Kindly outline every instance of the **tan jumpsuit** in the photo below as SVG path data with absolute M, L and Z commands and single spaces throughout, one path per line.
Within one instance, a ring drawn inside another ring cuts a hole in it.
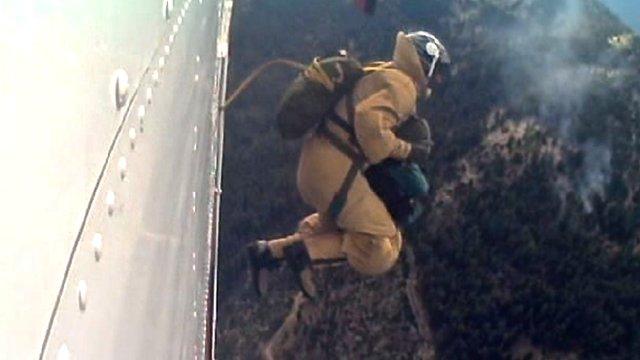
M 372 190 L 362 173 L 357 175 L 348 193 L 346 204 L 335 221 L 328 216 L 329 205 L 340 187 L 352 163 L 350 158 L 335 147 L 321 134 L 313 133 L 306 138 L 301 151 L 297 178 L 299 192 L 306 203 L 314 207 L 318 211 L 302 220 L 296 233 L 284 238 L 272 240 L 267 243 L 275 257 L 283 258 L 283 247 L 297 241 L 303 241 L 313 261 L 346 259 L 353 268 L 361 273 L 371 275 L 381 274 L 389 270 L 397 260 L 402 244 L 401 234 L 382 201 Z M 414 113 L 417 98 L 416 77 L 422 73 L 417 55 L 407 54 L 408 46 L 399 33 L 392 67 L 380 70 L 366 76 L 358 82 L 354 91 L 355 116 L 354 125 L 357 141 L 369 164 L 375 164 L 387 158 L 406 159 L 411 149 L 411 145 L 395 136 L 391 129 Z M 348 134 L 333 123 L 328 123 L 329 130 L 346 140 Z M 336 112 L 346 120 L 346 107 L 344 99 L 336 106 Z

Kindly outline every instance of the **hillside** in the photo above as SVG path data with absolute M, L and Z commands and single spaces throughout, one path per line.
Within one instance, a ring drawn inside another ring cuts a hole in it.
M 280 339 L 274 353 L 284 358 L 382 358 L 539 358 L 630 359 L 640 352 L 640 138 L 640 41 L 597 0 L 389 0 L 381 2 L 375 17 L 363 17 L 347 1 L 335 0 L 237 0 L 232 27 L 230 87 L 234 88 L 255 66 L 281 56 L 305 62 L 345 47 L 362 60 L 389 59 L 397 30 L 428 29 L 441 36 L 450 49 L 455 64 L 449 79 L 421 110 L 433 127 L 436 148 L 426 170 L 434 186 L 425 216 L 406 233 L 410 244 L 401 261 L 389 274 L 379 278 L 362 278 L 345 267 L 321 272 L 325 295 L 317 307 L 302 305 L 299 323 Z M 295 74 L 284 70 L 270 73 L 240 99 L 227 114 L 220 267 L 221 279 L 217 335 L 217 358 L 254 358 L 280 327 L 291 308 L 295 290 L 285 270 L 273 276 L 277 283 L 268 299 L 255 300 L 248 285 L 240 248 L 253 239 L 274 237 L 291 232 L 298 220 L 309 212 L 295 190 L 295 172 L 299 143 L 286 143 L 274 132 L 274 112 L 280 94 Z

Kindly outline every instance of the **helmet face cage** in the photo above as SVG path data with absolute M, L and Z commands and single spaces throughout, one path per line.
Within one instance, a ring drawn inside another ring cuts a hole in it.
M 408 34 L 407 37 L 412 41 L 421 60 L 427 78 L 431 78 L 434 74 L 437 63 L 440 62 L 446 64 L 450 64 L 450 59 L 447 51 L 443 44 L 433 35 L 425 31 L 419 31 Z

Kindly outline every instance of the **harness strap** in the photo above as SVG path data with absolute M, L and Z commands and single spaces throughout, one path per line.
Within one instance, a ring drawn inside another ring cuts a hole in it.
M 339 115 L 337 113 L 335 110 L 329 113 L 326 118 L 327 119 L 332 122 L 346 132 L 349 136 L 349 140 L 353 146 L 359 147 L 354 127 L 355 111 L 355 107 L 354 103 L 353 92 L 349 92 L 346 96 L 345 100 L 347 112 L 348 120 L 346 120 Z
M 335 222 L 346 204 L 348 193 L 352 186 L 359 171 L 364 171 L 366 163 L 366 157 L 356 150 L 326 127 L 326 121 L 323 121 L 318 128 L 318 133 L 322 135 L 335 147 L 350 158 L 352 163 L 339 189 L 334 196 L 329 206 L 328 213 Z M 352 91 L 346 97 L 347 114 L 349 118 L 348 122 L 341 118 L 335 111 L 326 118 L 340 127 L 348 133 L 350 142 L 354 145 L 359 148 L 353 126 L 355 110 Z
M 350 91 L 346 96 L 345 102 L 346 104 L 347 118 L 349 125 L 352 129 L 354 128 L 355 120 L 355 109 L 354 96 L 353 91 Z
M 349 190 L 350 190 L 359 171 L 358 167 L 354 162 L 349 169 L 341 186 L 334 196 L 331 202 L 328 210 L 329 214 L 334 221 L 338 219 L 338 217 L 345 206 L 347 202 L 348 194 Z
M 352 144 L 357 146 L 357 141 L 354 129 L 351 125 L 340 116 L 334 111 L 333 111 L 327 115 L 327 119 L 333 123 L 338 126 L 343 130 L 349 135 L 349 140 Z
M 322 135 L 335 147 L 350 158 L 357 169 L 363 169 L 366 162 L 366 158 L 361 154 L 355 150 L 347 143 L 327 128 L 326 123 L 322 123 L 318 128 L 318 133 Z
M 331 144 L 351 159 L 352 163 L 339 189 L 334 196 L 329 206 L 328 212 L 330 216 L 335 222 L 346 204 L 348 193 L 354 182 L 358 172 L 364 172 L 367 161 L 366 157 L 362 154 L 357 139 L 354 126 L 355 122 L 355 104 L 353 91 L 349 91 L 345 96 L 345 101 L 347 116 L 347 121 L 338 115 L 335 110 L 330 112 L 317 128 L 318 133 L 328 139 Z M 327 128 L 326 121 L 331 121 L 342 129 L 348 134 L 351 145 L 355 146 L 359 151 L 353 150 L 355 149 Z M 391 63 L 374 63 L 364 69 L 366 73 L 372 73 L 383 69 L 392 67 Z

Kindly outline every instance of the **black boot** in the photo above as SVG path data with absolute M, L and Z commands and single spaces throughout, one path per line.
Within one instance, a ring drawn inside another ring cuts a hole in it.
M 305 295 L 312 300 L 316 300 L 317 296 L 317 289 L 314 280 L 311 260 L 306 247 L 303 242 L 297 242 L 288 246 L 283 249 L 285 259 L 288 265 L 293 272 L 300 288 Z
M 267 242 L 263 240 L 255 241 L 246 246 L 253 286 L 258 296 L 262 296 L 266 293 L 268 285 L 267 279 L 268 271 L 278 268 L 281 261 L 275 258 L 267 245 Z

